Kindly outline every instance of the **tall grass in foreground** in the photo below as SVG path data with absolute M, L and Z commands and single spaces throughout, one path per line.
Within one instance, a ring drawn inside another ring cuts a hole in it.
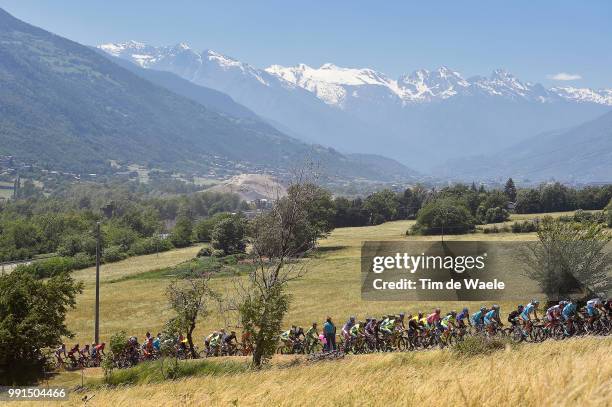
M 88 387 L 95 388 L 106 386 L 143 385 L 162 382 L 172 380 L 168 378 L 172 376 L 175 380 L 187 377 L 210 376 L 218 376 L 235 374 L 245 372 L 249 369 L 249 365 L 245 362 L 234 360 L 215 360 L 207 359 L 180 361 L 177 363 L 171 358 L 163 360 L 159 360 L 141 363 L 134 367 L 127 369 L 116 369 L 105 379 L 99 379 L 88 383 Z
M 153 384 L 89 391 L 88 396 L 95 395 L 88 406 L 187 405 L 260 405 L 275 406 L 284 405 L 350 406 L 381 405 L 415 406 L 434 405 L 461 406 L 609 406 L 612 399 L 612 338 L 585 338 L 556 342 L 548 341 L 544 343 L 503 349 L 484 356 L 457 357 L 453 351 L 433 351 L 352 356 L 339 361 L 312 363 L 286 363 L 293 358 L 278 358 L 270 369 L 225 375 L 212 375 Z M 74 394 L 71 403 L 78 405 L 83 394 Z

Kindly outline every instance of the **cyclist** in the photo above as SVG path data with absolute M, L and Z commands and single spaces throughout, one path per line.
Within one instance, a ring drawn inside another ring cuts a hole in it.
M 384 336 L 391 336 L 395 330 L 396 320 L 394 315 L 389 315 L 381 324 L 379 330 L 383 335 Z
M 300 336 L 303 339 L 305 339 L 305 334 L 303 329 L 300 325 L 299 327 L 292 326 L 292 330 L 293 330 L 292 334 L 295 341 L 300 340 Z
M 432 314 L 428 315 L 427 319 L 427 323 L 430 327 L 434 327 L 440 329 L 441 329 L 440 323 L 441 319 L 441 312 L 440 308 L 436 308 Z
M 161 347 L 161 333 L 158 333 L 156 337 L 154 338 L 153 343 L 154 350 L 157 352 L 159 352 Z
M 360 337 L 364 335 L 364 331 L 365 325 L 364 321 L 360 321 L 351 327 L 350 333 L 351 343 L 353 343 Z
M 90 358 L 90 349 L 89 344 L 85 344 L 83 348 L 79 350 L 79 354 L 80 354 L 82 360 L 85 362 Z
M 422 329 L 422 325 L 420 324 L 420 320 L 418 316 L 419 315 L 412 317 L 414 316 L 409 315 L 408 318 L 408 331 L 409 335 L 415 335 Z
M 229 334 L 225 334 L 222 338 L 222 350 L 228 354 L 233 355 L 238 343 L 237 341 L 236 332 L 232 330 Z
M 465 307 L 456 317 L 457 327 L 460 328 L 465 328 L 466 326 L 466 321 L 471 327 L 471 324 L 469 318 L 469 311 L 467 307 Z
M 244 357 L 252 353 L 253 349 L 254 349 L 252 341 L 252 335 L 250 330 L 245 329 L 242 334 L 241 339 L 243 350 Z
M 56 357 L 58 361 L 58 365 L 60 365 L 60 367 L 63 363 L 63 359 L 67 357 L 66 348 L 66 346 L 63 342 L 60 347 L 56 349 L 55 353 L 55 357 Z M 62 357 L 63 354 L 63 358 Z
M 183 354 L 183 355 L 187 355 L 188 351 L 188 341 L 186 337 L 181 334 L 179 334 L 177 345 L 177 350 Z M 216 334 L 219 335 L 218 331 Z
M 397 321 L 397 325 L 399 328 L 400 326 L 403 331 L 405 328 L 404 319 L 405 321 L 405 313 L 401 312 Z
M 95 361 L 98 366 L 102 356 L 105 356 L 104 352 L 105 344 L 103 341 L 101 344 L 95 345 L 93 346 L 92 351 L 92 357 Z
M 67 355 L 70 360 L 72 361 L 73 365 L 76 365 L 77 363 L 77 359 L 75 355 L 79 355 L 80 348 L 78 343 L 72 348 L 70 349 Z
M 486 327 L 490 335 L 495 334 L 495 331 L 498 326 L 503 326 L 500 319 L 500 309 L 499 305 L 493 305 L 491 310 L 486 313 L 483 319 L 484 324 Z
M 450 333 L 450 331 L 456 327 L 456 319 L 457 313 L 453 310 L 447 314 L 440 322 L 440 325 L 442 329 L 442 334 L 446 339 Z
M 306 345 L 306 349 L 308 353 L 312 350 L 313 350 L 315 345 L 319 340 L 319 335 L 317 327 L 317 322 L 313 322 L 310 328 L 306 331 L 305 336 Z
M 534 316 L 534 320 L 538 320 L 537 314 L 537 310 L 539 306 L 539 301 L 535 299 L 531 299 L 533 300 L 525 307 L 523 311 L 520 315 L 520 320 L 524 326 L 524 329 L 526 334 L 530 333 L 533 322 L 531 315 L 532 313 Z
M 525 307 L 521 304 L 519 305 L 518 305 L 517 309 L 513 310 L 508 316 L 508 321 L 513 327 L 517 325 L 518 323 L 518 319 L 520 315 L 523 311 Z
M 569 335 L 573 333 L 573 319 L 577 309 L 576 303 L 573 300 L 569 299 L 567 303 L 563 308 L 561 315 L 561 319 L 566 323 L 565 334 Z
M 603 310 L 603 306 L 602 302 L 600 298 L 595 298 L 588 301 L 587 302 L 586 309 L 588 317 L 588 323 L 591 324 L 600 317 L 600 310 Z
M 206 353 L 210 355 L 212 350 L 213 349 L 217 347 L 218 341 L 219 332 L 215 331 L 214 331 L 206 337 L 204 341 L 206 352 Z M 179 336 L 179 344 L 180 346 L 182 334 L 180 338 Z
M 297 329 L 295 325 L 290 329 L 281 333 L 280 338 L 280 339 L 283 344 L 285 348 L 290 350 L 293 349 L 293 345 L 294 341 L 293 332 Z
M 355 323 L 355 317 L 351 316 L 344 325 L 342 329 L 342 335 L 345 341 L 347 341 L 350 337 L 350 330 Z
M 475 312 L 471 317 L 471 325 L 475 327 L 479 333 L 481 331 L 484 325 L 484 317 L 487 312 L 487 308 L 483 306 L 484 307 L 481 307 L 479 311 Z
M 144 344 L 142 349 L 144 358 L 147 359 L 153 358 L 154 354 L 153 338 L 152 338 L 150 334 L 149 334 L 147 338 L 146 343 Z
M 562 311 L 565 305 L 565 301 L 562 301 L 557 304 L 548 308 L 546 312 L 546 316 L 547 320 L 546 327 L 550 328 L 554 326 L 558 323 L 561 316 Z
M 369 322 L 366 324 L 364 332 L 367 339 L 370 344 L 374 344 L 374 346 L 378 347 L 378 337 L 379 327 L 378 323 L 377 318 L 370 318 Z

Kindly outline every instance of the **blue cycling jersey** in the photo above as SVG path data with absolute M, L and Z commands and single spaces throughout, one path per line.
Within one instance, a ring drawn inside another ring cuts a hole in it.
M 563 308 L 562 313 L 562 314 L 564 318 L 568 318 L 574 314 L 576 310 L 576 304 L 572 303 L 569 303 Z
M 521 312 L 521 317 L 524 319 L 528 319 L 530 314 L 534 312 L 535 312 L 535 305 L 531 303 L 529 303 L 524 309 L 522 313 Z
M 471 320 L 474 325 L 481 324 L 482 322 L 483 315 L 482 311 L 478 311 L 472 315 Z
M 464 319 L 469 318 L 469 313 L 463 311 L 457 315 L 456 318 L 457 321 L 462 321 Z
M 496 310 L 490 310 L 489 313 L 488 311 L 484 317 L 484 320 L 485 324 L 489 324 L 497 317 L 497 313 Z

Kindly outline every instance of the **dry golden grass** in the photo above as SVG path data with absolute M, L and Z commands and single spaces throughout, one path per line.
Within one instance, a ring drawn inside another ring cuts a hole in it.
M 612 404 L 612 339 L 585 338 L 560 342 L 548 342 L 500 351 L 490 355 L 462 359 L 442 350 L 397 354 L 351 356 L 339 361 L 322 362 L 309 364 L 303 361 L 293 364 L 291 357 L 278 357 L 270 368 L 260 372 L 251 372 L 222 376 L 212 376 L 130 387 L 89 391 L 73 395 L 68 405 L 80 405 L 80 397 L 96 395 L 88 405 L 93 406 L 185 405 L 232 405 L 245 406 L 254 405 L 283 406 L 288 405 L 347 406 L 378 405 L 417 406 L 430 405 L 471 406 L 604 406 Z

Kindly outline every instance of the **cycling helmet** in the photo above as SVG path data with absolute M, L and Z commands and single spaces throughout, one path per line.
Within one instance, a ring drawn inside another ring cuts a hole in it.
M 350 319 L 350 321 L 354 322 L 355 320 L 355 316 L 352 316 L 348 319 Z
M 409 313 L 407 316 L 407 319 L 411 319 L 412 318 L 412 314 Z
M 405 315 L 404 311 L 403 313 L 402 311 L 399 315 L 400 318 L 403 318 Z
M 359 325 L 363 325 L 366 323 L 363 321 L 359 321 Z
M 480 309 L 481 312 L 484 312 L 488 309 L 484 306 L 482 306 Z
M 496 305 L 493 305 L 492 309 L 497 310 L 499 310 L 499 305 L 495 304 Z
M 420 313 L 419 311 L 418 316 L 420 320 L 423 316 L 423 313 L 421 312 Z
M 539 304 L 539 301 L 537 299 L 533 299 L 532 298 L 531 303 L 535 305 Z
M 457 314 L 455 310 L 453 310 L 449 313 L 453 316 L 457 316 L 455 315 Z
M 441 312 L 440 308 L 435 308 L 434 312 L 438 314 Z
M 468 313 L 469 311 L 467 307 L 465 307 L 465 309 L 464 307 L 462 311 L 465 313 Z
M 518 309 L 521 310 L 525 309 L 524 308 L 524 307 L 521 303 L 519 306 L 518 304 Z

